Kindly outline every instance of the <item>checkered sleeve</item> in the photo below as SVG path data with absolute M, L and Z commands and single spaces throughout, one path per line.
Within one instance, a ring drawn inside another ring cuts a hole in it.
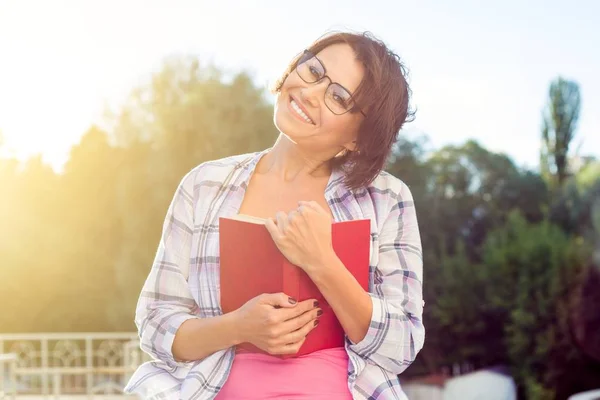
M 172 347 L 175 335 L 182 323 L 189 319 L 199 317 L 196 313 L 198 309 L 182 272 L 189 269 L 190 256 L 193 228 L 193 190 L 194 180 L 191 171 L 182 180 L 178 186 L 167 212 L 163 226 L 162 233 L 151 269 L 143 286 L 136 308 L 135 323 L 138 329 L 142 349 L 153 357 L 165 363 L 177 375 L 176 367 L 187 367 L 191 363 L 175 360 L 172 351 Z
M 412 363 L 423 346 L 425 334 L 422 318 L 424 304 L 422 293 L 422 252 L 420 236 L 415 208 L 411 192 L 405 184 L 395 179 L 391 188 L 379 191 L 380 199 L 389 205 L 389 212 L 379 231 L 379 261 L 374 270 L 371 296 L 373 308 L 371 321 L 366 336 L 358 343 L 350 343 L 349 348 L 368 362 L 373 363 L 395 374 L 400 374 Z

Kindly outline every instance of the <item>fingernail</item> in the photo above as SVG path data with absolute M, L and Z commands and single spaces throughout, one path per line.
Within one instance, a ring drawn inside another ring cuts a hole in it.
M 315 309 L 316 308 L 319 306 L 319 302 L 318 301 L 314 301 L 313 305 Z
M 320 309 L 319 311 L 318 309 L 317 316 L 321 316 L 323 314 L 323 310 Z
M 290 298 L 288 299 L 290 304 L 296 304 L 297 302 L 297 300 L 292 297 L 288 297 Z
M 319 324 L 319 320 L 318 319 L 314 321 L 314 326 L 317 326 Z

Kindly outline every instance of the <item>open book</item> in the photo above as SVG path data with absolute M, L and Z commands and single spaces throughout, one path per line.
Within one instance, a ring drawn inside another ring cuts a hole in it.
M 344 346 L 344 332 L 333 311 L 314 283 L 303 270 L 292 264 L 280 253 L 266 228 L 264 219 L 245 215 L 238 215 L 231 217 L 221 217 L 219 221 L 220 251 L 220 286 L 221 306 L 224 313 L 236 310 L 249 300 L 263 293 L 273 293 L 282 292 L 300 301 L 314 298 L 318 300 L 323 311 L 319 324 L 308 336 L 300 350 L 295 356 L 299 356 L 323 349 Z M 370 220 L 365 219 L 332 223 L 332 240 L 334 251 L 346 267 L 365 290 L 369 290 Z M 246 343 L 239 346 L 243 351 L 262 352 L 251 344 Z

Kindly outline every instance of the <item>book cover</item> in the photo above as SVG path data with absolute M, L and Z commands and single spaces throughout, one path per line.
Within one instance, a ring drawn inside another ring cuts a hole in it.
M 242 215 L 237 215 L 232 217 L 221 217 L 219 221 L 220 265 L 220 296 L 221 306 L 224 313 L 230 312 L 239 308 L 249 300 L 263 293 L 272 293 L 283 292 L 301 301 L 313 298 L 318 300 L 324 314 L 319 318 L 319 324 L 307 337 L 299 352 L 293 356 L 299 356 L 323 349 L 344 346 L 344 331 L 331 308 L 314 283 L 302 269 L 290 263 L 279 251 L 265 226 L 263 219 Z M 332 242 L 334 251 L 364 290 L 369 290 L 370 224 L 368 219 L 332 223 Z M 244 351 L 263 352 L 249 343 L 244 343 L 238 347 Z

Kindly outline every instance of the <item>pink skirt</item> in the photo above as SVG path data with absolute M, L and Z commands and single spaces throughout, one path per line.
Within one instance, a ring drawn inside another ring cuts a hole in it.
M 318 351 L 304 356 L 282 360 L 276 357 L 257 353 L 236 353 L 228 379 L 216 398 L 218 400 L 254 400 L 277 399 L 310 400 L 352 400 L 352 396 L 348 388 L 348 356 L 344 348 L 337 348 Z

